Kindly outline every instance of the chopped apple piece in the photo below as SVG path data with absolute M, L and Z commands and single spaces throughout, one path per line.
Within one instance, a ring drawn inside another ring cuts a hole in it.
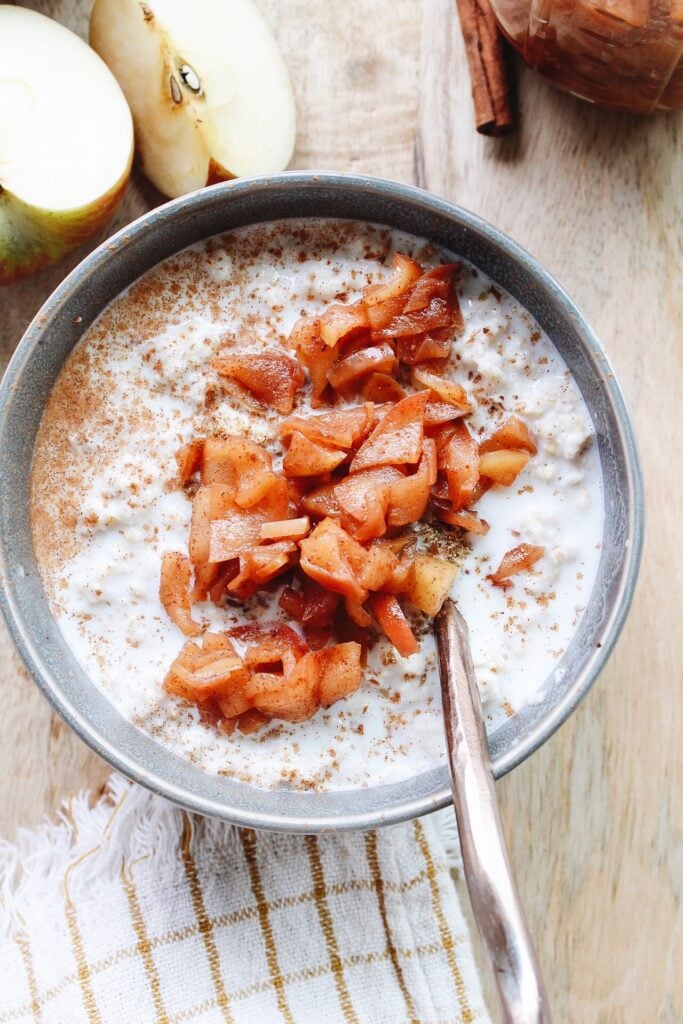
M 381 330 L 402 313 L 410 287 L 421 275 L 421 266 L 405 255 L 398 253 L 393 257 L 393 271 L 391 279 L 384 284 L 369 285 L 364 289 L 363 296 L 369 322 L 374 331 Z
M 257 682 L 258 686 L 254 693 L 253 698 L 256 708 L 270 715 L 289 722 L 300 722 L 311 718 L 319 708 L 318 698 L 320 670 L 317 659 L 318 652 L 309 652 L 301 658 L 286 676 L 280 677 L 271 673 L 261 673 L 252 677 L 252 685 Z
M 365 549 L 332 519 L 324 519 L 300 545 L 301 555 L 300 566 L 305 573 L 328 589 L 363 603 L 367 596 L 367 589 L 360 584 L 366 555 Z
M 444 510 L 439 513 L 439 519 L 449 525 L 458 527 L 467 531 L 475 535 L 485 535 L 489 530 L 489 524 L 484 520 L 479 518 L 476 513 L 465 510 L 455 512 L 448 510 Z
M 202 464 L 204 447 L 204 439 L 196 439 L 181 448 L 176 454 L 176 459 L 178 466 L 178 475 L 181 486 L 185 486 L 200 469 Z
M 468 414 L 473 410 L 466 392 L 462 386 L 455 382 L 427 371 L 422 368 L 416 368 L 413 372 L 413 377 L 420 383 L 432 391 L 443 402 L 453 405 L 464 414 Z
M 202 484 L 222 484 L 233 488 L 235 503 L 241 507 L 248 508 L 260 501 L 276 485 L 272 467 L 272 457 L 260 446 L 242 437 L 230 435 L 226 438 L 208 438 L 203 444 Z
M 196 636 L 202 633 L 202 627 L 191 618 L 191 565 L 186 556 L 176 552 L 166 552 L 162 557 L 162 563 L 159 594 L 160 601 L 170 618 L 182 631 L 186 636 Z
M 526 423 L 514 414 L 506 420 L 489 438 L 480 444 L 480 455 L 501 449 L 512 449 L 528 451 L 533 457 L 537 452 L 537 447 L 534 439 Z
M 320 317 L 303 316 L 294 325 L 287 340 L 286 344 L 295 350 L 305 349 L 313 342 L 320 339 Z
M 428 504 L 431 486 L 435 483 L 437 472 L 437 461 L 435 443 L 430 438 L 423 441 L 423 453 L 417 470 L 413 475 L 405 476 L 391 484 L 389 494 L 389 511 L 387 522 L 392 527 L 399 527 L 418 522 L 424 514 Z
M 505 588 L 512 585 L 509 581 L 509 577 L 521 571 L 528 571 L 546 553 L 543 547 L 523 543 L 505 553 L 497 570 L 487 577 L 493 584 Z
M 221 698 L 232 691 L 238 691 L 248 681 L 249 673 L 226 637 L 219 638 L 214 634 L 205 634 L 203 649 L 191 641 L 186 644 L 173 662 L 164 682 L 164 687 L 168 693 L 192 702 L 203 703 Z M 242 710 L 246 710 L 248 704 L 242 701 Z
M 434 298 L 447 300 L 449 292 L 449 281 L 443 277 L 438 278 L 425 273 L 415 284 L 411 290 L 403 310 L 405 315 L 426 309 Z
M 209 562 L 212 489 L 208 487 L 200 487 L 196 493 L 193 502 L 189 541 L 189 554 L 192 564 L 197 565 Z
M 415 606 L 426 614 L 433 616 L 437 614 L 450 591 L 457 575 L 458 569 L 457 565 L 435 556 L 419 554 L 414 556 L 406 591 L 406 595 Z
M 300 589 L 296 590 L 290 586 L 284 589 L 279 600 L 280 607 L 295 620 L 306 626 L 321 628 L 327 627 L 331 625 L 340 600 L 339 595 L 327 589 L 305 574 L 301 573 L 298 577 Z
M 363 385 L 361 391 L 362 396 L 368 401 L 379 403 L 395 403 L 405 397 L 405 391 L 394 377 L 384 373 L 372 372 Z
M 423 334 L 446 329 L 452 332 L 461 330 L 463 325 L 462 317 L 454 285 L 454 276 L 459 264 L 442 264 L 425 273 L 411 287 L 402 311 L 375 333 L 375 337 L 390 337 L 399 338 Z
M 367 347 L 353 353 L 333 363 L 327 372 L 327 377 L 331 385 L 337 390 L 347 388 L 369 374 L 374 373 L 388 374 L 392 372 L 396 361 L 394 352 L 389 344 L 384 343 L 380 345 Z
M 424 428 L 423 420 L 428 397 L 426 391 L 403 398 L 387 413 L 361 447 L 351 463 L 350 472 L 355 473 L 362 469 L 386 465 L 407 465 L 417 463 L 421 457 Z
M 167 196 L 176 197 L 221 179 L 284 170 L 292 155 L 295 135 L 295 107 L 288 74 L 278 45 L 253 0 L 202 0 L 192 5 L 183 0 L 96 0 L 90 19 L 90 42 L 117 77 L 129 103 L 134 117 L 138 154 L 144 174 Z
M 413 633 L 407 620 L 395 596 L 381 593 L 372 593 L 368 599 L 368 604 L 378 624 L 400 655 L 407 657 L 419 651 L 419 644 Z
M 353 642 L 345 642 L 318 652 L 319 661 L 321 665 L 321 675 L 319 685 L 319 703 L 323 708 L 327 708 L 337 701 L 345 698 L 358 689 L 362 680 L 361 649 L 360 644 Z
M 453 511 L 458 511 L 470 504 L 479 479 L 479 463 L 478 448 L 467 427 L 462 420 L 458 420 L 448 427 L 448 439 L 440 451 L 438 459 L 439 468 L 445 471 L 450 498 L 453 506 Z
M 415 365 L 419 363 L 445 359 L 449 356 L 452 345 L 452 333 L 450 329 L 446 328 L 427 333 L 398 338 L 397 351 L 399 362 L 409 365 Z
M 325 344 L 331 348 L 335 348 L 340 342 L 348 339 L 360 331 L 368 331 L 370 326 L 365 308 L 362 302 L 353 305 L 331 304 L 320 318 L 319 323 L 320 336 Z
M 509 449 L 499 449 L 482 455 L 479 461 L 479 473 L 484 476 L 503 486 L 510 486 L 524 468 L 529 460 L 530 456 L 528 452 Z
M 356 690 L 361 680 L 360 645 L 351 642 L 337 645 L 331 648 L 305 654 L 285 679 L 263 673 L 253 699 L 256 707 L 269 714 L 287 721 L 296 722 L 308 719 L 321 707 L 328 707 Z
M 217 698 L 216 702 L 219 710 L 226 720 L 232 721 L 234 727 L 240 715 L 248 713 L 251 709 L 252 698 L 245 693 L 246 687 L 252 677 L 248 669 L 245 669 L 245 680 L 240 679 L 239 684 L 231 688 Z
M 279 430 L 280 436 L 285 439 L 297 431 L 314 441 L 349 450 L 369 433 L 374 421 L 374 407 L 372 402 L 367 402 L 363 405 L 349 408 L 342 411 L 325 413 L 306 417 L 302 416 L 291 416 L 281 424 Z
M 0 241 L 0 285 L 17 281 L 56 260 L 100 231 L 111 217 L 125 191 L 133 158 L 133 126 L 130 111 L 119 85 L 103 61 L 78 36 L 50 18 L 20 5 L 0 5 Z
M 299 477 L 316 476 L 333 471 L 346 457 L 346 452 L 312 440 L 299 431 L 294 431 L 291 437 L 290 445 L 283 461 L 283 469 L 287 477 Z
M 344 603 L 345 609 L 348 615 L 356 624 L 362 628 L 366 628 L 372 624 L 372 618 L 362 605 L 351 598 L 347 597 Z
M 235 507 L 232 511 L 210 523 L 210 543 L 208 560 L 212 562 L 221 562 L 231 560 L 259 542 L 261 526 L 268 520 L 266 516 L 257 511 L 245 510 Z
M 389 490 L 392 484 L 403 479 L 402 471 L 393 466 L 386 466 L 361 471 L 346 478 L 334 486 L 334 495 L 339 509 L 359 523 L 365 522 L 369 513 L 368 499 L 376 495 L 381 495 L 386 500 L 384 512 L 388 504 Z
M 213 564 L 204 562 L 194 565 L 195 583 L 192 598 L 194 602 L 204 600 L 208 597 L 216 603 L 220 601 L 226 585 L 239 572 L 239 563 L 235 560 L 230 562 Z
M 179 664 L 172 666 L 165 682 L 167 692 L 193 702 L 204 702 L 219 697 L 228 689 L 245 679 L 246 673 L 241 659 L 236 655 L 225 654 L 214 657 L 206 664 L 191 670 Z
M 230 489 L 219 485 L 200 488 L 195 496 L 190 537 L 190 557 L 193 562 L 223 562 L 239 556 L 244 550 L 259 543 L 261 527 L 265 522 L 282 520 L 288 515 L 289 495 L 285 478 L 274 476 L 274 485 L 260 501 L 248 509 L 239 508 L 232 498 Z
M 436 329 L 451 326 L 452 314 L 448 301 L 435 296 L 426 308 L 415 311 L 411 313 L 398 315 L 385 327 L 375 332 L 374 337 L 381 338 L 399 338 L 429 332 Z
M 226 653 L 232 654 L 236 653 L 233 645 L 225 633 L 206 632 L 203 636 L 202 641 L 202 650 L 204 654 L 220 651 Z
M 394 594 L 402 592 L 407 583 L 410 567 L 410 559 L 399 559 L 397 553 L 392 549 L 391 542 L 377 541 L 370 546 L 367 551 L 367 557 L 363 570 L 362 581 L 369 591 L 381 591 Z
M 260 586 L 274 579 L 295 565 L 297 560 L 297 544 L 292 541 L 281 541 L 263 546 L 256 545 L 242 549 L 239 555 L 240 572 L 226 587 L 227 594 L 239 593 L 244 589 L 250 589 L 250 584 Z
M 393 270 L 391 278 L 386 283 L 367 285 L 363 292 L 363 300 L 368 309 L 378 306 L 395 299 L 405 297 L 410 288 L 422 275 L 422 269 L 418 263 L 411 258 L 401 253 L 395 253 L 393 257 Z
M 425 411 L 424 424 L 426 428 L 437 426 L 451 422 L 455 419 L 467 414 L 455 406 L 442 401 L 436 401 L 430 400 L 427 404 Z
M 304 641 L 291 627 L 279 622 L 257 623 L 242 627 L 236 627 L 230 631 L 230 636 L 247 643 L 255 643 L 244 654 L 244 664 L 253 671 L 274 671 L 286 673 L 290 672 L 298 660 L 306 654 L 308 649 Z
M 341 514 L 335 492 L 337 486 L 333 483 L 324 484 L 304 495 L 301 501 L 301 510 L 317 518 L 337 517 Z
M 290 343 L 296 347 L 299 361 L 303 367 L 308 370 L 311 381 L 311 406 L 316 408 L 324 404 L 325 394 L 330 386 L 327 377 L 327 372 L 336 359 L 338 354 L 334 349 L 327 346 L 319 335 L 319 319 L 304 318 L 294 329 L 290 338 Z
M 260 531 L 261 540 L 299 540 L 304 538 L 310 531 L 310 520 L 308 516 L 304 516 L 280 521 L 267 522 L 262 525 Z
M 244 735 L 250 735 L 269 723 L 270 717 L 255 708 L 252 708 L 230 720 L 236 729 Z
M 365 495 L 364 515 L 361 521 L 353 521 L 342 519 L 342 524 L 352 535 L 354 539 L 364 542 L 384 536 L 386 532 L 386 518 L 389 507 L 389 493 L 387 487 L 376 487 Z
M 258 400 L 284 414 L 291 412 L 294 402 L 294 395 L 304 382 L 302 370 L 296 361 L 281 353 L 268 353 L 264 352 L 239 355 L 220 355 L 213 358 L 212 365 L 221 376 L 233 379 L 252 394 Z

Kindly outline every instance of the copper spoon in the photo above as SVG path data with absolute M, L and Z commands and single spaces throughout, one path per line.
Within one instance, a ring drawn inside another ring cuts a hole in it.
M 447 600 L 435 620 L 435 626 L 447 746 L 455 812 L 459 833 L 465 875 L 475 917 L 493 969 L 503 1012 L 503 1024 L 551 1024 L 547 998 L 537 958 L 516 889 L 501 824 L 479 694 L 472 664 L 467 625 L 452 601 Z

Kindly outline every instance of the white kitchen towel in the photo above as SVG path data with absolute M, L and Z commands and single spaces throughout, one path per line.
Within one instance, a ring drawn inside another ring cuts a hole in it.
M 67 802 L 58 822 L 20 833 L 15 844 L 0 843 L 0 1022 L 37 1022 L 41 1024 L 371 1024 L 461 1024 L 488 1021 L 468 935 L 449 868 L 440 825 L 432 817 L 374 832 L 305 837 L 258 833 L 187 814 L 116 775 L 94 805 L 86 793 Z

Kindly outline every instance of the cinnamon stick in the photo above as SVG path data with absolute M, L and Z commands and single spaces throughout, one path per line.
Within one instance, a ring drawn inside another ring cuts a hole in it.
M 502 40 L 489 0 L 456 0 L 470 73 L 477 131 L 486 135 L 501 135 L 511 130 L 514 126 Z

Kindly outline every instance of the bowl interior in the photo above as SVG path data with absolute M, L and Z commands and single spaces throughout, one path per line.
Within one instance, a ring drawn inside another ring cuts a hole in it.
M 446 767 L 434 769 L 399 784 L 321 794 L 283 790 L 266 791 L 206 773 L 167 750 L 126 721 L 88 679 L 71 655 L 51 614 L 36 567 L 29 524 L 29 483 L 33 446 L 46 398 L 71 349 L 105 305 L 142 273 L 184 247 L 209 236 L 252 223 L 291 217 L 339 217 L 380 223 L 428 239 L 468 259 L 518 299 L 546 331 L 576 379 L 594 423 L 604 479 L 606 530 L 596 584 L 578 630 L 538 703 L 526 707 L 494 731 L 489 740 L 494 770 L 498 777 L 521 761 L 551 735 L 585 694 L 604 663 L 625 619 L 637 571 L 642 529 L 642 500 L 637 458 L 630 422 L 617 383 L 599 344 L 583 317 L 559 286 L 528 254 L 477 217 L 417 189 L 383 181 L 343 175 L 294 173 L 217 185 L 168 204 L 117 233 L 75 269 L 48 301 L 25 334 L 0 390 L 0 446 L 4 461 L 0 492 L 0 570 L 4 587 L 0 602 L 19 651 L 37 682 L 58 711 L 90 746 L 120 771 L 188 808 L 258 827 L 295 831 L 368 827 L 411 817 L 446 804 L 451 799 Z

